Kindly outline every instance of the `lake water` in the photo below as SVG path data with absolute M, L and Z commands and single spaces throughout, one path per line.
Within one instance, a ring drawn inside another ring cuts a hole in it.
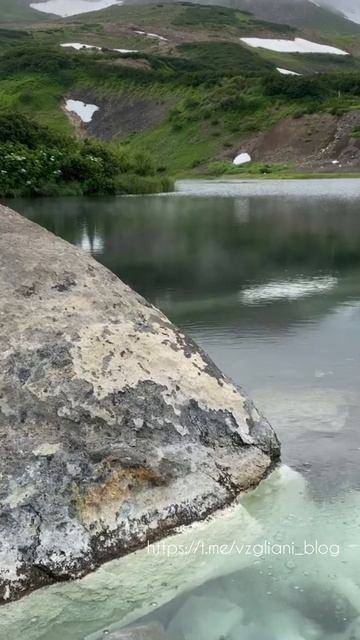
M 241 502 L 252 521 L 236 534 L 237 542 L 248 530 L 251 541 L 293 543 L 299 550 L 305 545 L 328 545 L 311 553 L 294 553 L 290 548 L 284 553 L 251 550 L 247 559 L 213 558 L 203 550 L 200 563 L 203 578 L 187 582 L 190 566 L 183 571 L 177 599 L 171 587 L 178 569 L 167 557 L 167 566 L 154 564 L 162 589 L 143 608 L 138 594 L 123 609 L 118 597 L 107 609 L 102 602 L 90 623 L 86 615 L 64 610 L 55 624 L 26 627 L 26 605 L 13 604 L 4 629 L 10 629 L 12 616 L 28 640 L 77 640 L 98 629 L 138 619 L 135 609 L 167 627 L 170 640 L 310 640 L 330 638 L 360 640 L 360 180 L 313 181 L 181 182 L 177 195 L 93 199 L 77 198 L 14 201 L 8 204 L 33 220 L 89 252 L 157 306 L 192 337 L 210 354 L 221 369 L 244 387 L 275 427 L 283 445 L 283 462 L 297 472 L 278 480 L 270 480 Z M 141 552 L 137 559 L 125 559 L 130 573 L 135 566 L 141 574 Z M 227 528 L 228 543 L 234 535 L 233 524 Z M 77 607 L 86 609 L 86 600 L 79 596 Z M 261 534 L 255 531 L 253 523 L 261 524 Z M 161 582 L 161 572 L 167 571 L 167 578 Z M 63 594 L 72 587 L 62 584 Z

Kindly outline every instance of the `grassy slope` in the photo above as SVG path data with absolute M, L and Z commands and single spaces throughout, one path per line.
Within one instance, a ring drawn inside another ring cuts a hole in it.
M 325 32 L 346 35 L 360 35 L 360 26 L 325 8 L 316 5 L 306 0 L 257 0 L 213 0 L 215 1 L 204 0 L 199 4 L 210 5 L 222 5 L 253 12 L 263 20 L 281 23 L 285 22 L 300 29 L 314 29 Z M 0 23 L 31 22 L 40 22 L 48 19 L 48 16 L 30 8 L 31 0 L 0 0 Z M 134 7 L 129 1 L 129 12 L 132 17 L 134 9 L 141 11 L 141 7 Z M 111 7 L 107 15 L 111 17 Z M 81 19 L 86 19 L 85 13 Z
M 285 22 L 300 29 L 313 29 L 327 33 L 331 33 L 347 35 L 360 34 L 360 25 L 354 23 L 324 7 L 320 7 L 308 0 L 223 0 L 222 4 L 229 5 L 244 10 L 252 11 L 262 19 L 275 22 Z
M 30 8 L 30 0 L 0 0 L 0 26 L 9 24 L 22 23 L 32 23 L 44 21 L 49 18 L 44 14 Z
M 347 56 L 305 55 L 281 54 L 259 49 L 255 52 L 276 66 L 288 67 L 302 73 L 308 73 L 332 71 L 346 71 L 358 68 L 360 56 L 360 25 L 353 25 L 358 35 L 341 30 L 329 33 L 312 28 L 299 31 L 292 27 L 266 22 L 250 14 L 223 7 L 195 5 L 188 3 L 176 3 L 172 4 L 112 7 L 100 12 L 85 14 L 78 18 L 56 21 L 48 26 L 48 33 L 42 29 L 38 31 L 39 38 L 47 38 L 49 42 L 80 41 L 100 46 L 158 51 L 173 50 L 176 45 L 186 42 L 221 39 L 238 43 L 240 37 L 250 36 L 290 38 L 298 36 L 307 37 L 321 43 L 333 45 L 346 50 L 353 55 Z M 168 37 L 168 45 L 154 41 L 136 34 L 135 29 L 151 31 Z
M 298 33 L 288 27 L 265 23 L 248 14 L 229 9 L 193 6 L 184 4 L 114 7 L 79 18 L 48 22 L 43 26 L 37 25 L 27 34 L 9 36 L 8 32 L 0 33 L 0 51 L 5 55 L 0 61 L 0 111 L 19 110 L 64 133 L 71 131 L 70 122 L 61 109 L 63 97 L 83 88 L 94 89 L 99 96 L 135 95 L 139 97 L 160 96 L 176 103 L 171 116 L 156 128 L 132 135 L 125 142 L 133 151 L 150 152 L 158 165 L 164 170 L 178 174 L 191 171 L 222 155 L 244 136 L 267 128 L 284 116 L 309 109 L 308 101 L 284 100 L 264 95 L 261 78 L 273 72 L 274 65 L 297 70 L 301 73 L 358 69 L 360 64 L 356 57 L 312 56 L 277 54 L 243 47 L 238 38 L 243 35 L 261 35 L 277 37 L 292 37 Z M 60 49 L 59 42 L 78 41 L 101 46 L 142 49 L 144 53 L 136 57 L 139 64 L 146 63 L 146 67 L 135 70 L 121 65 L 121 56 L 103 53 L 76 52 Z M 31 46 L 29 60 L 15 61 L 13 68 L 10 63 L 22 37 L 26 50 Z M 310 104 L 311 109 L 333 110 L 339 106 L 336 96 Z M 136 35 L 133 29 L 141 29 L 159 33 L 168 38 L 167 44 Z M 341 108 L 357 106 L 360 99 L 342 98 Z M 322 37 L 329 44 L 349 36 Z M 262 172 L 263 167 L 254 167 L 254 172 Z
M 74 38 L 87 37 L 86 42 L 93 44 L 112 45 L 116 44 L 125 49 L 124 42 L 129 39 L 141 49 L 156 48 L 159 43 L 153 39 L 137 35 L 136 30 L 148 31 L 165 35 L 169 39 L 168 47 L 161 42 L 161 49 L 167 48 L 185 41 L 197 41 L 212 38 L 219 38 L 236 40 L 253 32 L 259 35 L 270 35 L 282 37 L 291 37 L 296 31 L 285 25 L 269 25 L 249 14 L 222 7 L 213 7 L 194 5 L 185 3 L 132 6 L 126 5 L 119 7 L 111 7 L 100 12 L 89 13 L 82 16 L 54 22 L 48 25 L 47 30 L 39 29 L 38 37 L 46 37 L 47 33 L 51 41 L 63 41 L 65 35 Z

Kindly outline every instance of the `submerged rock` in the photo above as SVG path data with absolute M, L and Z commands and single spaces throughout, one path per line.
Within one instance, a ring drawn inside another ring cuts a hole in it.
M 180 609 L 177 614 L 168 627 L 168 632 L 171 640 L 218 640 L 222 638 L 230 638 L 230 632 L 234 626 L 242 623 L 243 617 L 243 610 L 233 603 L 219 598 L 191 596 Z
M 342 637 L 343 640 L 360 640 L 360 617 L 358 617 L 350 623 Z
M 104 632 L 101 640 L 167 640 L 168 638 L 163 627 L 160 623 L 151 623 L 145 625 L 137 626 L 113 632 L 107 631 Z
M 232 501 L 239 493 L 257 485 L 279 459 L 279 443 L 270 426 L 238 388 L 226 379 L 206 355 L 162 314 L 86 254 L 4 207 L 0 211 L 0 602 L 11 600 L 44 585 L 83 576 L 103 563 L 163 537 L 179 525 L 199 520 Z

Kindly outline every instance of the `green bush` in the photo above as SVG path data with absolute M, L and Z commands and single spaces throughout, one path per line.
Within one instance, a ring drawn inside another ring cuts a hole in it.
M 21 144 L 20 143 L 0 143 L 0 194 L 4 196 L 53 194 L 66 190 L 66 185 L 80 184 L 82 193 L 115 193 L 114 180 L 116 174 L 115 167 L 111 164 L 104 162 L 102 158 L 89 154 L 84 146 L 75 145 L 66 152 L 60 149 L 41 146 L 33 149 Z
M 116 193 L 125 195 L 128 194 L 150 194 L 156 192 L 169 192 L 174 190 L 174 182 L 171 178 L 163 176 L 153 177 L 146 176 L 141 176 L 133 174 L 128 174 L 119 176 L 116 181 Z
M 207 27 L 219 29 L 228 26 L 233 26 L 237 18 L 237 12 L 232 9 L 224 7 L 193 5 L 191 4 L 187 6 L 185 5 L 185 9 L 174 19 L 173 24 L 176 26 Z
M 73 69 L 77 66 L 76 56 L 72 56 L 58 48 L 51 48 L 33 43 L 29 45 L 17 47 L 12 49 L 11 54 L 7 52 L 0 57 L 0 74 L 5 77 L 25 72 L 47 74 L 52 75 L 61 73 L 68 70 Z
M 35 122 L 18 113 L 0 114 L 0 143 L 17 143 L 22 144 L 30 148 L 34 148 L 38 146 L 40 142 L 46 145 L 61 146 L 69 144 L 69 140 L 64 139 L 64 137 L 52 132 L 48 129 L 39 125 Z
M 247 49 L 239 43 L 210 41 L 212 42 L 192 43 L 185 43 L 177 47 L 179 54 L 195 63 L 203 68 L 203 80 L 207 79 L 215 84 L 216 78 L 225 77 L 232 77 L 240 75 L 249 76 L 272 72 L 274 68 L 272 64 L 266 61 L 257 53 Z
M 142 153 L 137 153 L 134 157 L 134 161 L 133 168 L 135 173 L 141 176 L 153 176 L 155 173 L 155 168 L 152 162 L 151 158 L 149 154 L 144 152 Z
M 137 154 L 132 156 L 123 149 L 115 153 L 110 146 L 100 142 L 91 140 L 80 141 L 69 138 L 60 139 L 46 129 L 23 117 L 2 115 L 0 119 L 0 197 L 69 194 L 113 194 L 124 191 L 124 184 L 127 184 L 126 193 L 133 183 L 138 191 L 139 183 L 144 184 L 147 192 L 151 189 L 156 190 L 157 186 L 167 181 L 166 177 L 154 178 L 156 171 L 149 154 Z
M 283 76 L 274 73 L 263 77 L 263 87 L 265 95 L 270 96 L 281 96 L 287 99 L 314 99 L 322 101 L 336 97 L 340 100 L 342 95 L 355 96 L 360 96 L 360 73 L 346 73 L 320 74 L 308 76 Z

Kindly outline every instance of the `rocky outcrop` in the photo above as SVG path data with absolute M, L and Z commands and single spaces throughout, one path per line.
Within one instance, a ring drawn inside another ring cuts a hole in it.
M 236 154 L 247 152 L 253 161 L 261 163 L 280 164 L 287 163 L 303 169 L 318 172 L 348 172 L 360 169 L 360 110 L 355 110 L 338 116 L 327 113 L 317 113 L 305 115 L 301 117 L 287 117 L 281 120 L 267 130 L 255 134 L 237 144 L 231 151 L 224 152 L 222 157 L 233 160 Z
M 11 600 L 43 585 L 83 576 L 108 560 L 127 553 L 165 535 L 179 525 L 202 519 L 233 500 L 240 492 L 258 484 L 279 458 L 279 443 L 270 426 L 238 388 L 225 378 L 207 356 L 162 314 L 87 255 L 6 208 L 0 206 L 0 602 Z

